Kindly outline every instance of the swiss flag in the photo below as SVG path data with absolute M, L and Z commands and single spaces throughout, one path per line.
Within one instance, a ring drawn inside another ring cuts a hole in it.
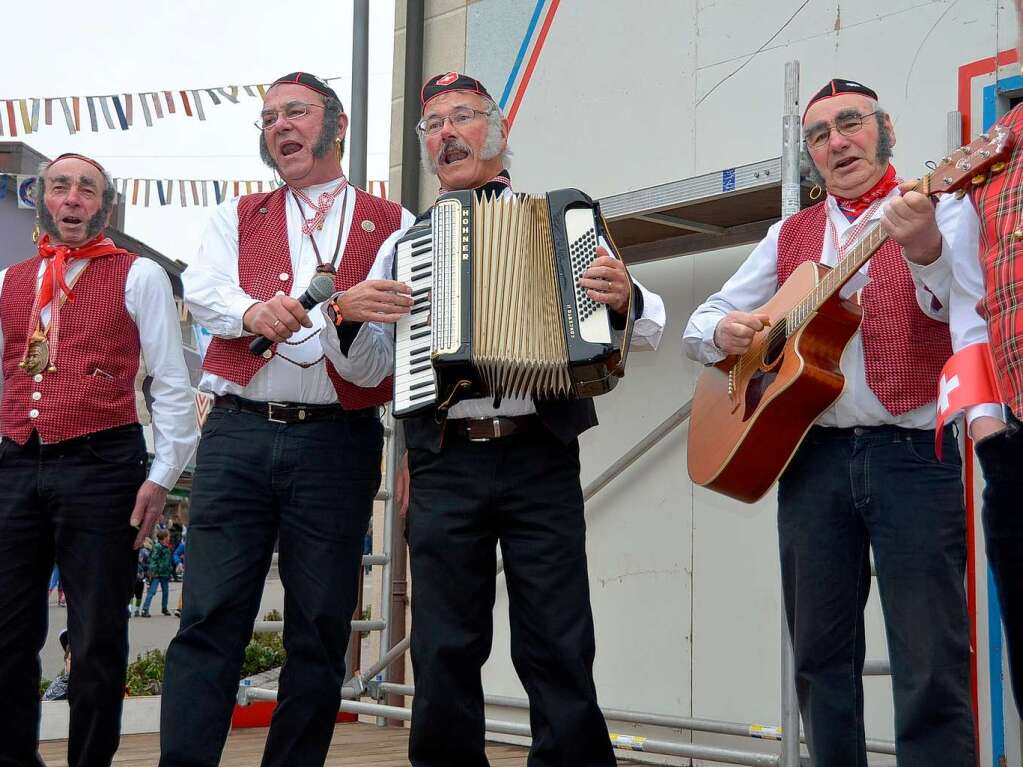
M 938 383 L 936 403 L 935 450 L 938 460 L 942 459 L 942 432 L 944 425 L 974 405 L 989 403 L 998 403 L 1002 401 L 998 391 L 989 343 L 978 343 L 966 347 L 950 357 L 943 368 Z

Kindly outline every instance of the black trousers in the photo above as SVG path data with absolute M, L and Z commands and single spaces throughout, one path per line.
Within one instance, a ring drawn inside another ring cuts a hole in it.
M 1018 710 L 1023 714 L 1023 426 L 1018 419 L 1010 416 L 1007 430 L 977 444 L 975 449 L 983 470 L 985 480 L 983 518 L 987 556 L 995 578 L 1006 636 L 1012 686 Z
M 72 767 L 99 767 L 110 764 L 118 746 L 128 647 L 126 606 L 135 577 L 137 554 L 133 549 L 135 531 L 129 523 L 137 492 L 145 477 L 145 445 L 138 424 L 103 431 L 55 444 L 41 445 L 35 433 L 23 447 L 5 438 L 0 446 L 0 685 L 0 766 L 33 767 L 44 764 L 38 756 L 40 655 L 47 633 L 47 589 L 54 560 L 59 566 L 67 599 L 68 634 L 73 657 L 69 687 L 70 721 L 68 764 Z
M 285 593 L 283 640 L 288 656 L 279 681 L 279 697 L 262 762 L 264 766 L 318 767 L 324 763 L 338 711 L 351 618 L 355 608 L 363 542 L 381 477 L 382 427 L 373 410 L 352 412 L 334 420 L 294 424 L 272 423 L 260 415 L 214 407 L 204 427 L 193 484 L 183 607 L 179 632 L 168 649 L 161 717 L 161 767 L 217 766 L 228 732 L 246 646 L 250 639 L 275 544 L 279 540 L 279 570 Z
M 529 697 L 533 743 L 528 760 L 529 767 L 603 767 L 616 764 L 603 717 L 598 707 L 592 673 L 595 648 L 585 549 L 585 532 L 577 441 L 567 446 L 542 430 L 476 444 L 449 434 L 441 453 L 410 449 L 411 501 L 408 530 L 413 588 L 411 646 L 415 683 L 409 755 L 414 767 L 482 767 L 489 764 L 484 750 L 484 705 L 480 671 L 491 650 L 497 544 L 501 547 L 509 599 L 512 661 Z
M 943 436 L 943 463 L 935 458 L 933 431 L 884 426 L 868 428 L 812 428 L 778 484 L 778 523 L 785 608 L 793 643 L 800 708 L 812 765 L 819 767 L 866 767 L 862 674 L 865 652 L 863 612 L 871 586 L 869 551 L 873 551 L 891 661 L 897 755 L 899 767 L 974 767 L 975 735 L 970 700 L 970 647 L 965 592 L 966 535 L 960 455 L 950 427 Z

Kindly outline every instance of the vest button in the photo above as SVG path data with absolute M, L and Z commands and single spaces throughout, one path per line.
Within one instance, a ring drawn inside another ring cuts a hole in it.
M 278 275 L 280 276 L 279 277 L 280 281 L 284 282 L 288 280 L 289 279 L 289 275 L 287 272 L 283 272 Z
M 37 391 L 36 391 L 32 393 L 31 398 L 36 401 L 40 400 L 42 396 L 41 392 Z
M 43 375 L 40 373 L 38 373 L 33 376 L 33 381 L 38 383 L 43 381 Z
M 275 296 L 281 296 L 285 295 L 284 291 L 279 290 L 275 292 Z
M 37 418 L 39 416 L 39 412 L 37 409 L 33 409 L 29 411 L 29 417 L 33 419 Z
M 273 355 L 273 352 L 269 349 L 268 349 L 263 352 L 262 356 L 266 359 L 271 359 Z
M 361 228 L 365 231 L 369 233 L 374 232 L 376 227 L 374 222 L 370 220 L 366 219 L 361 222 Z

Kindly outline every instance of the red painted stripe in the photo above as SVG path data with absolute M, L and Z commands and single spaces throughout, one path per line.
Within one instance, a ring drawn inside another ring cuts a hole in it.
M 529 60 L 507 118 L 510 130 L 536 64 L 557 10 L 561 0 L 552 0 L 546 16 L 540 30 L 537 41 L 531 53 Z
M 182 90 L 179 92 L 182 103 L 186 116 L 192 116 L 192 112 L 189 100 L 186 91 Z
M 1015 48 L 997 53 L 997 57 L 989 57 L 965 64 L 959 67 L 958 74 L 958 110 L 962 116 L 962 144 L 968 144 L 972 139 L 972 80 L 977 76 L 994 72 L 1000 66 L 1017 62 L 1017 52 Z
M 978 603 L 976 569 L 976 519 L 973 488 L 974 478 L 973 441 L 968 438 L 964 441 L 964 454 L 963 458 L 965 473 L 964 479 L 965 491 L 967 546 L 967 602 L 970 637 L 971 659 L 971 703 L 976 731 L 980 733 L 979 704 L 979 684 L 977 624 Z M 976 754 L 976 763 L 980 765 L 980 738 L 975 742 Z

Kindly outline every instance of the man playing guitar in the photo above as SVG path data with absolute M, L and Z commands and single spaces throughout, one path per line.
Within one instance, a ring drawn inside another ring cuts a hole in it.
M 778 528 L 786 614 L 794 646 L 798 695 L 812 763 L 832 767 L 866 766 L 863 714 L 864 608 L 870 588 L 870 549 L 873 553 L 886 624 L 894 688 L 897 751 L 900 765 L 973 765 L 975 736 L 969 697 L 969 641 L 964 584 L 966 547 L 961 464 L 952 430 L 943 434 L 944 464 L 934 457 L 934 385 L 950 351 L 949 304 L 979 297 L 950 295 L 950 253 L 962 241 L 960 217 L 967 202 L 946 197 L 935 208 L 926 195 L 901 190 L 890 157 L 895 141 L 893 125 L 871 89 L 854 81 L 833 79 L 812 97 L 803 118 L 803 135 L 811 163 L 827 193 L 825 200 L 775 225 L 725 285 L 694 312 L 683 335 L 688 357 L 708 365 L 747 352 L 768 316 L 756 312 L 803 261 L 832 266 L 880 219 L 890 238 L 847 285 L 847 291 L 861 288 L 862 323 L 840 356 L 846 386 L 834 404 L 815 422 L 779 479 Z M 926 267 L 907 263 L 907 259 L 931 261 Z

